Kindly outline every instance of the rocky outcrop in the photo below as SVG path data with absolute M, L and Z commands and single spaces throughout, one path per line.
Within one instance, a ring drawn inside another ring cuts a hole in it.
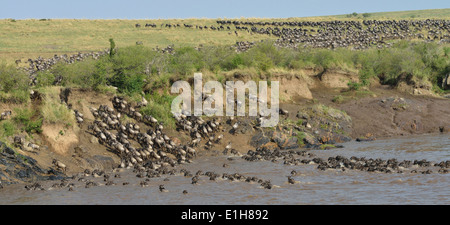
M 31 157 L 20 154 L 13 149 L 2 142 L 0 142 L 0 179 L 1 183 L 6 184 L 18 183 L 25 182 L 33 182 L 39 180 L 53 180 L 65 178 L 65 174 L 51 168 L 46 169 L 39 166 L 36 160 Z
M 280 126 L 273 130 L 256 132 L 257 133 L 251 137 L 250 145 L 256 148 L 265 148 L 271 150 L 277 149 L 281 150 L 285 150 L 301 148 L 324 149 L 339 147 L 338 143 L 341 143 L 351 141 L 350 135 L 352 131 L 352 126 L 351 119 L 345 112 L 323 105 L 314 105 L 314 106 L 301 109 L 297 114 L 297 121 L 287 120 L 280 121 Z
M 262 132 L 259 132 L 252 137 L 249 144 L 256 148 L 259 147 L 264 147 L 268 149 L 282 149 L 280 150 L 294 149 L 299 148 L 299 142 L 297 137 L 284 133 L 281 131 L 270 131 L 266 133 Z

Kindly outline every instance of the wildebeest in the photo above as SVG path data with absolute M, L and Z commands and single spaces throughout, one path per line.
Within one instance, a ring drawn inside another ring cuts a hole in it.
M 5 111 L 0 114 L 0 122 L 1 120 L 5 120 L 7 119 L 11 116 L 12 112 L 9 110 Z

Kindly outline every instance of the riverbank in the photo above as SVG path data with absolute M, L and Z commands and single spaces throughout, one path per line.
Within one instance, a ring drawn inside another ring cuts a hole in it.
M 281 80 L 280 93 L 290 94 L 290 88 L 282 85 L 287 81 L 294 85 L 303 85 L 304 90 L 312 95 L 310 99 L 300 95 L 293 95 L 281 103 L 281 108 L 289 112 L 288 116 L 281 115 L 280 123 L 276 128 L 262 129 L 257 126 L 257 118 L 237 117 L 232 121 L 227 121 L 231 118 L 221 118 L 220 126 L 212 137 L 224 136 L 219 143 L 208 144 L 208 139 L 203 138 L 195 147 L 191 145 L 192 138 L 190 133 L 178 127 L 164 128 L 163 132 L 180 146 L 186 145 L 194 147 L 197 156 L 221 154 L 231 142 L 228 154 L 245 155 L 249 150 L 264 149 L 285 151 L 292 150 L 321 150 L 338 151 L 342 144 L 353 140 L 366 141 L 403 136 L 433 133 L 447 133 L 450 129 L 450 99 L 428 95 L 415 95 L 390 86 L 374 85 L 366 89 L 356 91 L 345 88 L 323 88 L 323 81 L 312 75 L 310 85 L 304 85 L 301 80 L 292 79 L 288 81 Z M 87 171 L 111 171 L 119 166 L 123 161 L 118 153 L 89 128 L 97 119 L 92 112 L 92 108 L 98 109 L 101 104 L 114 108 L 110 95 L 84 89 L 71 89 L 69 94 L 63 98 L 67 99 L 66 103 L 72 112 L 76 111 L 83 114 L 83 122 L 69 126 L 63 123 L 43 124 L 39 133 L 28 134 L 24 131 L 16 135 L 8 137 L 2 143 L 1 150 L 0 176 L 3 185 L 18 183 L 31 183 L 43 180 L 58 180 Z M 121 120 L 123 124 L 131 123 L 140 125 L 142 133 L 153 128 L 147 124 L 132 117 L 123 115 Z M 67 172 L 62 171 L 51 162 L 56 159 L 67 166 Z M 17 104 L 2 104 L 2 110 L 13 110 L 13 119 Z M 24 143 L 15 143 L 14 137 L 23 137 Z M 29 148 L 29 142 L 38 145 L 39 149 Z M 178 160 L 177 155 L 167 152 L 171 159 Z M 232 127 L 238 120 L 240 125 L 236 130 Z M 195 157 L 182 163 L 196 162 Z M 341 96 L 342 100 L 336 101 L 337 96 Z M 135 148 L 141 148 L 134 141 Z M 40 103 L 31 107 L 39 107 Z

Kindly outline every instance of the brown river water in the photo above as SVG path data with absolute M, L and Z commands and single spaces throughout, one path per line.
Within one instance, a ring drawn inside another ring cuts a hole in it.
M 219 154 L 218 155 L 197 157 L 193 163 L 178 166 L 177 170 L 184 168 L 194 173 L 200 169 L 204 172 L 211 171 L 219 174 L 228 173 L 239 173 L 246 176 L 255 176 L 270 181 L 274 185 L 272 189 L 265 189 L 256 182 L 232 181 L 220 178 L 211 182 L 207 176 L 201 176 L 197 184 L 193 185 L 190 178 L 180 173 L 150 179 L 146 188 L 139 184 L 145 178 L 138 178 L 132 169 L 115 172 L 110 174 L 120 174 L 121 178 L 111 178 L 116 185 L 106 186 L 103 178 L 86 177 L 100 184 L 86 189 L 83 182 L 74 181 L 74 191 L 68 191 L 68 187 L 52 188 L 51 186 L 59 181 L 40 182 L 46 190 L 26 190 L 23 184 L 6 186 L 0 190 L 0 205 L 50 205 L 58 204 L 67 205 L 92 204 L 111 205 L 184 205 L 190 204 L 203 205 L 283 205 L 312 204 L 317 205 L 340 204 L 450 204 L 450 174 L 437 173 L 438 167 L 417 168 L 418 171 L 428 169 L 434 170 L 432 174 L 413 173 L 406 171 L 402 173 L 387 173 L 352 170 L 329 169 L 324 171 L 317 169 L 317 164 L 284 165 L 282 159 L 276 162 L 264 161 L 246 161 L 239 157 L 232 157 Z M 450 134 L 433 134 L 380 140 L 369 142 L 350 142 L 344 144 L 344 148 L 328 150 L 310 150 L 317 157 L 326 159 L 331 156 L 358 157 L 405 160 L 425 160 L 433 162 L 450 161 Z M 292 170 L 299 172 L 293 177 L 295 184 L 289 184 L 286 179 Z M 162 183 L 168 192 L 160 192 L 159 187 Z M 188 193 L 182 194 L 185 189 Z M 122 184 L 129 181 L 128 185 Z

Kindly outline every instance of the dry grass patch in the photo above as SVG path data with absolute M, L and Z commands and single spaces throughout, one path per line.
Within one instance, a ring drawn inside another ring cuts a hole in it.
M 44 100 L 40 108 L 40 112 L 46 124 L 61 124 L 68 127 L 75 127 L 76 121 L 75 117 L 74 112 L 68 109 L 67 105 L 61 103 L 59 96 L 60 91 L 60 87 L 48 87 L 38 90 L 44 95 Z

